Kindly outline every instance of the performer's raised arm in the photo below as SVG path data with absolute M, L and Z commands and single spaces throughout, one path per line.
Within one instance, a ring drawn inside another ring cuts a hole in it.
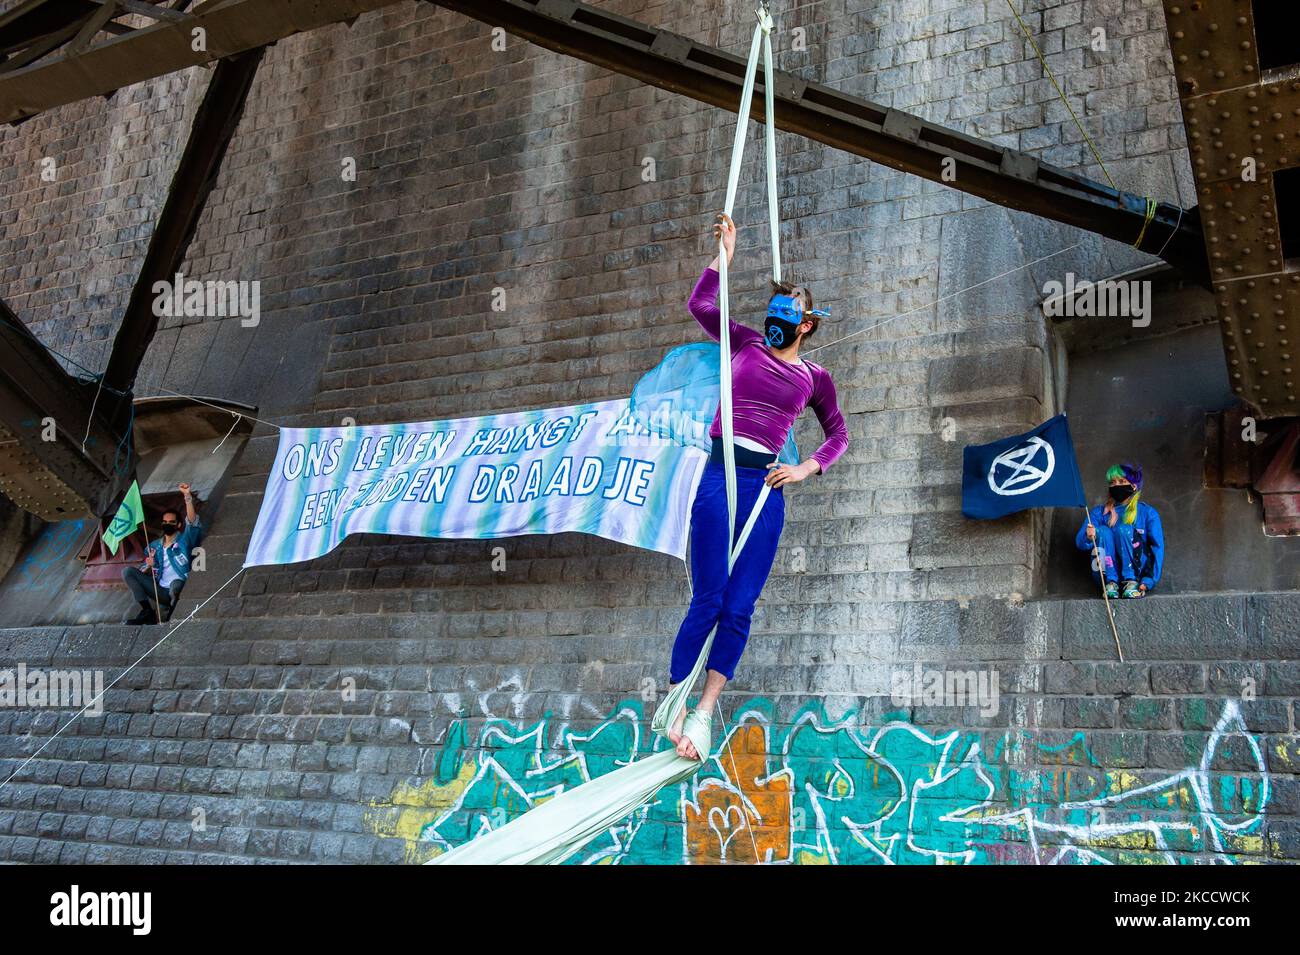
M 688 309 L 710 338 L 716 341 L 720 339 L 721 315 L 718 303 L 719 283 L 719 256 L 715 255 L 712 261 L 699 278 L 688 301 Z M 736 237 L 736 228 L 730 217 L 720 213 L 713 229 L 714 242 L 723 241 L 729 266 L 734 256 Z M 732 320 L 729 327 L 732 354 L 744 343 L 762 338 L 758 332 Z

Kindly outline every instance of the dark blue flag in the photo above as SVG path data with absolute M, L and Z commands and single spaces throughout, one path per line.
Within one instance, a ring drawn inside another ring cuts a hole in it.
M 962 513 L 968 518 L 991 519 L 1034 507 L 1071 506 L 1087 506 L 1066 416 L 1062 413 L 1028 432 L 983 445 L 965 447 L 963 456 Z

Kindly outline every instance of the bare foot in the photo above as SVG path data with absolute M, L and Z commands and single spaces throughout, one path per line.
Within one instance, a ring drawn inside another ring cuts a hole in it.
M 696 748 L 688 736 L 680 735 L 677 744 L 676 752 L 680 756 L 691 759 L 698 760 L 699 756 Z
M 676 751 L 679 756 L 698 760 L 698 752 L 691 740 L 682 733 L 687 708 L 683 707 L 673 724 L 668 733 L 668 737 L 676 746 Z
M 668 736 L 674 744 L 679 744 L 682 738 L 682 730 L 684 723 L 687 708 L 683 707 L 678 714 L 673 724 L 669 729 Z

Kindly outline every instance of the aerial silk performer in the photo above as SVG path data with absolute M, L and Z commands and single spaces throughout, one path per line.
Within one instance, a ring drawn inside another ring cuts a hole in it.
M 723 215 L 716 229 L 720 253 L 697 284 L 690 303 L 692 313 L 718 343 L 719 406 L 710 433 L 713 457 L 697 492 L 691 527 L 692 602 L 674 645 L 670 689 L 654 714 L 651 730 L 676 744 L 551 797 L 517 818 L 431 860 L 429 864 L 558 864 L 635 810 L 651 801 L 659 790 L 693 776 L 712 754 L 711 710 L 745 644 L 751 610 L 771 566 L 783 518 L 780 488 L 824 469 L 847 447 L 847 439 L 830 379 L 823 369 L 797 358 L 799 342 L 817 327 L 807 291 L 781 284 L 778 235 L 770 14 L 760 5 L 741 98 Z M 730 218 L 735 201 L 760 47 L 764 55 L 766 103 L 766 157 L 774 290 L 763 335 L 730 320 L 726 269 L 734 252 L 735 230 Z M 790 426 L 804 406 L 813 406 L 828 438 L 807 463 L 777 453 L 789 444 Z M 653 406 L 652 392 L 670 393 L 695 370 L 698 353 L 678 349 L 662 363 L 652 384 L 640 390 L 640 407 Z M 687 696 L 706 669 L 711 671 L 698 708 L 686 714 Z M 681 389 L 694 395 L 694 409 L 687 409 L 680 422 L 686 441 L 699 407 L 699 390 Z M 759 543 L 752 558 L 745 553 L 751 537 Z M 751 505 L 742 524 L 740 502 Z M 701 494 L 711 503 L 706 509 L 699 504 Z M 736 403 L 741 409 L 737 437 Z M 733 355 L 737 365 L 733 391 Z
M 732 435 L 726 435 L 721 405 L 710 429 L 711 455 L 696 492 L 690 519 L 691 603 L 677 635 L 671 656 L 670 684 L 685 683 L 707 642 L 706 683 L 695 712 L 707 719 L 746 646 L 753 610 L 772 567 L 784 521 L 783 487 L 824 472 L 847 448 L 847 431 L 830 374 L 823 367 L 797 357 L 801 343 L 815 331 L 824 312 L 814 309 L 810 291 L 774 278 L 763 334 L 728 319 L 726 331 L 718 299 L 722 254 L 700 276 L 687 306 L 707 335 L 728 345 L 731 359 Z M 777 460 L 797 416 L 811 406 L 823 429 L 825 441 L 807 461 L 792 464 Z M 669 727 L 668 734 L 682 757 L 704 758 L 689 733 L 683 733 L 684 713 Z M 729 216 L 722 214 L 714 230 L 728 261 L 734 256 L 736 229 Z M 749 530 L 745 547 L 729 567 L 727 557 L 731 542 Z M 747 528 L 734 524 L 736 513 L 752 514 Z M 738 511 L 729 506 L 732 479 Z

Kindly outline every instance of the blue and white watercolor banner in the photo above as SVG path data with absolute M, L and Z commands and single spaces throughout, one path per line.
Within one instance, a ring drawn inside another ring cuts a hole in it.
M 629 398 L 574 406 L 422 423 L 281 430 L 278 450 L 244 565 L 290 564 L 325 555 L 351 533 L 379 533 L 420 537 L 487 539 L 529 534 L 586 533 L 684 558 L 690 509 L 707 456 L 702 450 L 654 436 L 631 414 Z

